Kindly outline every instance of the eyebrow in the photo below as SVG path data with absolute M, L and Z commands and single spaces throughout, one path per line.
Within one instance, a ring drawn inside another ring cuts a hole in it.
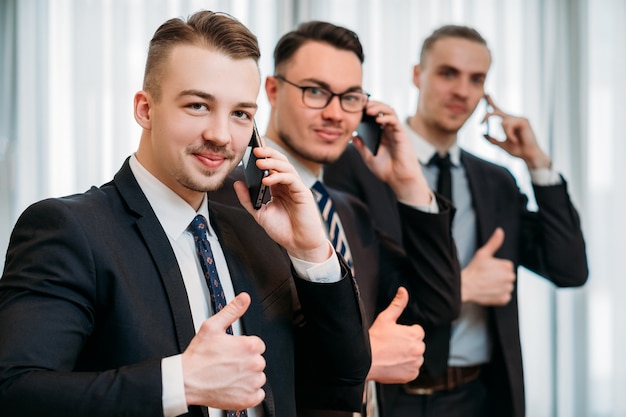
M 209 93 L 199 90 L 191 89 L 189 90 L 184 90 L 179 93 L 177 97 L 192 96 L 198 97 L 204 100 L 209 102 L 214 103 L 218 101 L 216 97 Z M 258 106 L 256 102 L 240 102 L 235 105 L 235 107 L 252 108 L 256 109 Z
M 452 71 L 458 74 L 462 72 L 459 69 L 455 67 L 450 65 L 445 64 L 438 67 L 438 71 L 442 71 L 443 70 L 448 71 Z M 484 72 L 473 72 L 475 73 L 470 73 L 470 76 L 475 77 L 477 76 L 485 78 L 487 74 Z
M 330 88 L 329 84 L 323 81 L 317 79 L 311 78 L 302 80 L 303 84 L 308 82 L 317 84 L 321 87 L 332 92 L 335 92 Z M 348 88 L 339 94 L 342 94 L 350 92 L 364 92 L 363 88 L 360 86 L 353 86 Z

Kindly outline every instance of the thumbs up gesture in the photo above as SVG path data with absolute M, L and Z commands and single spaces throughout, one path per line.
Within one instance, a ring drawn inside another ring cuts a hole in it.
M 406 289 L 400 286 L 395 297 L 387 308 L 378 315 L 369 330 L 370 341 L 372 352 L 372 363 L 367 379 L 382 383 L 404 383 L 415 379 L 423 362 L 423 356 L 425 349 L 423 328 L 417 324 L 409 326 L 397 324 L 397 320 L 407 305 L 409 297 Z
M 234 336 L 226 333 L 226 329 L 243 316 L 250 304 L 250 296 L 246 293 L 240 293 L 220 311 L 205 321 L 181 357 L 186 398 L 188 405 L 201 405 L 224 410 L 240 410 L 258 405 L 266 397 L 262 387 L 267 379 L 264 373 L 265 361 L 262 355 L 265 350 L 265 343 L 258 336 Z
M 481 305 L 490 306 L 499 306 L 507 304 L 510 300 L 516 277 L 513 264 L 510 260 L 496 258 L 494 255 L 504 242 L 504 232 L 501 228 L 497 228 L 489 239 L 475 254 L 469 265 L 461 271 L 461 293 L 463 302 L 474 302 Z

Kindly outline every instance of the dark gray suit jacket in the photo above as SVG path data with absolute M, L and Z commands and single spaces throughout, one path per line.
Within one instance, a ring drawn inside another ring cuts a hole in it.
M 504 168 L 481 159 L 463 150 L 460 159 L 466 170 L 477 220 L 477 247 L 483 246 L 497 227 L 503 227 L 506 240 L 495 256 L 511 260 L 516 267 L 523 266 L 545 277 L 560 287 L 579 286 L 585 284 L 588 274 L 585 246 L 578 215 L 569 198 L 565 181 L 560 185 L 544 187 L 534 186 L 534 192 L 539 208 L 539 212 L 528 212 L 527 207 L 527 197 L 520 192 L 512 175 Z M 490 416 L 505 417 L 510 416 L 521 417 L 525 414 L 522 360 L 519 333 L 517 294 L 515 287 L 511 302 L 505 306 L 489 308 L 490 327 L 494 343 L 492 360 L 486 378 L 490 388 L 491 408 Z M 354 147 L 349 147 L 339 160 L 325 168 L 325 183 L 354 195 L 369 206 L 376 223 L 397 241 L 402 241 L 402 230 L 397 202 L 391 189 L 372 174 Z M 399 386 L 384 386 L 382 402 L 386 407 L 393 402 Z
M 454 242 L 451 233 L 451 226 L 454 210 L 448 202 L 439 199 L 439 214 L 425 213 L 400 203 L 395 204 L 395 211 L 401 224 L 400 237 L 397 242 L 375 225 L 369 208 L 352 195 L 332 188 L 326 187 L 345 232 L 353 260 L 354 272 L 369 323 L 371 324 L 379 312 L 386 308 L 394 297 L 399 286 L 406 287 L 410 295 L 409 304 L 399 321 L 405 324 L 417 323 L 431 325 L 439 325 L 450 322 L 458 316 L 460 309 L 460 274 Z M 242 170 L 235 170 L 221 189 L 209 195 L 210 200 L 238 206 L 238 200 L 232 189 L 232 182 L 244 179 Z M 351 414 L 327 411 L 313 412 L 301 410 L 299 416 L 346 416 Z M 409 252 L 414 255 L 408 258 L 405 252 Z
M 28 208 L 17 222 L 10 241 L 3 276 L 0 282 L 0 416 L 162 416 L 161 358 L 183 352 L 195 334 L 186 291 L 174 253 L 161 226 L 126 162 L 112 182 L 78 195 L 42 201 Z M 266 343 L 266 398 L 263 404 L 266 416 L 295 416 L 296 401 L 310 407 L 359 410 L 364 382 L 370 363 L 369 346 L 357 291 L 348 269 L 343 265 L 344 278 L 336 284 L 314 284 L 295 277 L 285 251 L 271 240 L 248 213 L 211 202 L 211 220 L 221 240 L 236 293 L 249 292 L 253 302 L 242 319 L 244 334 L 257 335 Z M 199 416 L 207 413 L 199 407 L 191 407 L 188 415 Z

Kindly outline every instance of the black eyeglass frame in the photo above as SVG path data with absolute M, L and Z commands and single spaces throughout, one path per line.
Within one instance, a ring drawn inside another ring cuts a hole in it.
M 370 94 L 364 91 L 346 91 L 342 93 L 335 93 L 328 89 L 320 86 L 305 86 L 299 85 L 288 80 L 282 75 L 275 74 L 273 77 L 301 90 L 302 94 L 301 98 L 303 104 L 312 109 L 323 109 L 328 106 L 334 97 L 339 97 L 339 102 L 342 109 L 343 110 L 350 113 L 355 113 L 362 112 L 365 108 L 370 97 Z M 322 106 L 312 106 L 306 103 L 305 98 L 306 91 L 311 89 L 322 90 L 328 92 L 329 96 L 327 102 Z M 345 108 L 342 97 L 350 94 L 359 94 L 364 95 L 366 99 L 362 107 L 357 110 L 349 110 Z

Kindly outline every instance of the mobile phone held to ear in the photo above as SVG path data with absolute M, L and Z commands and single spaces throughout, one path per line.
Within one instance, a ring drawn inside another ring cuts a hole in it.
M 376 122 L 376 117 L 368 115 L 364 109 L 361 121 L 353 135 L 358 136 L 369 150 L 371 151 L 373 155 L 376 155 L 382 138 L 383 126 Z
M 485 130 L 484 135 L 492 138 L 500 142 L 505 142 L 507 137 L 502 125 L 502 117 L 495 115 L 491 115 L 485 122 Z M 494 111 L 493 107 L 489 103 L 485 97 L 486 108 L 485 109 L 486 113 L 490 113 Z
M 261 147 L 263 146 L 255 124 L 254 123 L 252 136 L 243 158 L 244 173 L 253 207 L 258 210 L 264 202 L 266 197 L 269 197 L 269 190 L 267 186 L 262 183 L 263 178 L 269 175 L 269 171 L 259 169 L 256 164 L 257 158 L 254 154 L 253 149 L 256 147 Z

